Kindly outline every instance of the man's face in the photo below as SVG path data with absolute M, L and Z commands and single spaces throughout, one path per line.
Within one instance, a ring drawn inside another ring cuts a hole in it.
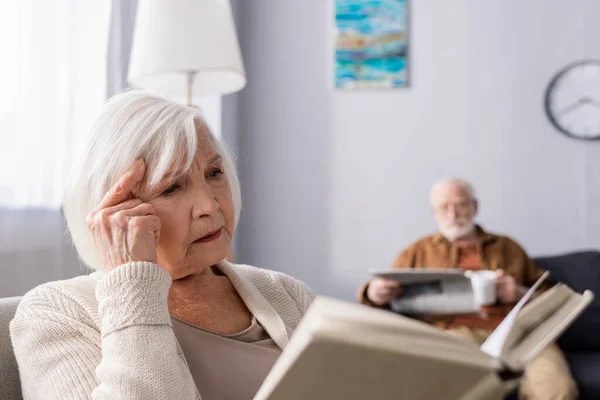
M 432 195 L 432 201 L 433 209 L 440 233 L 449 240 L 453 241 L 469 235 L 475 230 L 474 218 L 477 213 L 477 203 L 461 185 L 451 182 L 449 182 L 437 188 Z

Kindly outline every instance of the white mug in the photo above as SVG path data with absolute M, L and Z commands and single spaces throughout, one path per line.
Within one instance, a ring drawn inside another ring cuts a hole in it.
M 495 271 L 487 270 L 481 270 L 479 271 L 467 271 L 466 275 L 470 278 L 474 295 L 474 299 L 477 306 L 486 306 L 495 304 L 497 299 L 496 288 L 496 275 Z

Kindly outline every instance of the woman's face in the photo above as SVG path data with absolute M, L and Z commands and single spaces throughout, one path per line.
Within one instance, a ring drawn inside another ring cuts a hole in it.
M 223 259 L 228 255 L 234 228 L 234 208 L 229 183 L 224 171 L 221 157 L 216 151 L 208 136 L 199 129 L 199 146 L 190 170 L 183 175 L 175 171 L 169 171 L 163 181 L 154 190 L 147 190 L 139 197 L 152 205 L 161 221 L 161 229 L 157 247 L 157 262 L 168 271 L 174 280 L 201 273 Z

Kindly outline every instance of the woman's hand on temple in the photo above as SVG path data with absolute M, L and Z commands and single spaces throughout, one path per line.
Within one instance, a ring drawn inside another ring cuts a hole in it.
M 151 205 L 133 197 L 132 191 L 145 175 L 146 167 L 143 160 L 138 160 L 123 174 L 119 180 L 106 194 L 96 209 L 89 214 L 86 220 L 88 228 L 92 233 L 97 249 L 102 255 L 106 273 L 125 263 L 137 261 L 157 262 L 156 245 L 160 236 L 161 222 L 154 209 Z

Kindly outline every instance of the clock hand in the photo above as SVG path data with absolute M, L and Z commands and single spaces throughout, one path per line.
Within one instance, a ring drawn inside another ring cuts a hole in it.
M 558 113 L 562 114 L 560 115 L 568 113 L 576 109 L 582 105 L 582 100 L 580 99 L 574 103 L 564 108 Z
M 593 105 L 600 108 L 600 102 L 595 99 L 590 97 L 589 99 L 588 97 L 588 103 L 589 103 Z

